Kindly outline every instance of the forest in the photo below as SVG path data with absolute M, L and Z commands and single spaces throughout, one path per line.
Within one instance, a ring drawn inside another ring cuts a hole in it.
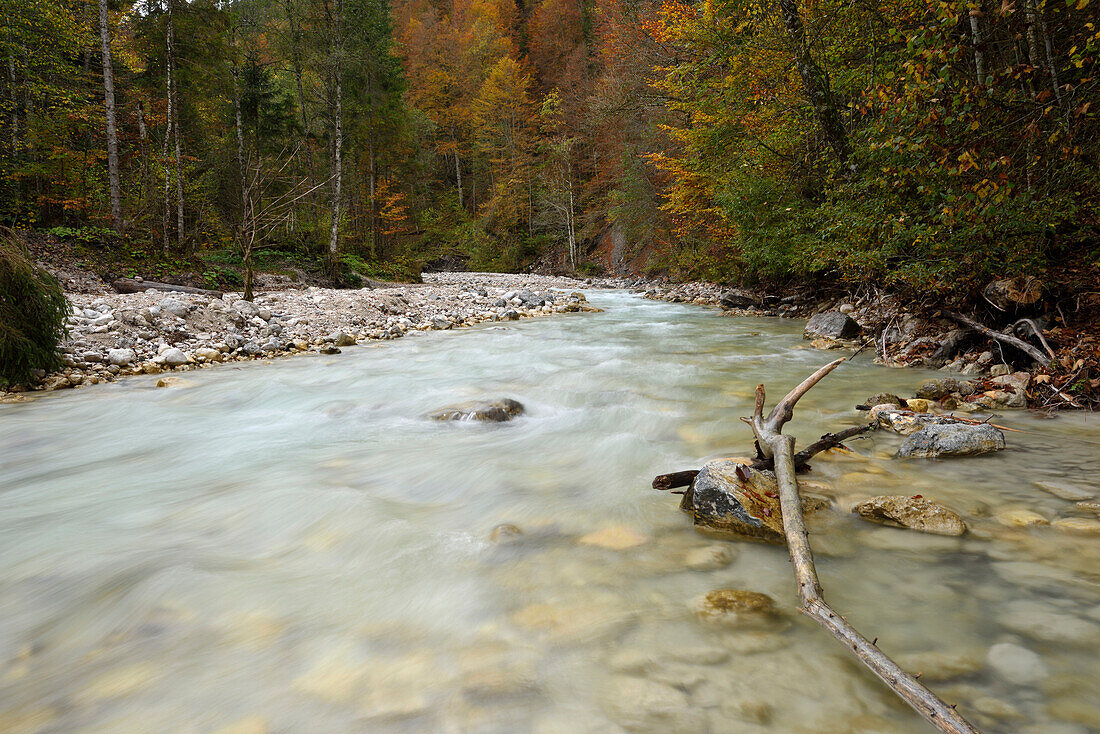
M 586 275 L 621 272 L 734 282 L 824 282 L 947 292 L 1008 274 L 1094 273 L 1098 259 L 1097 12 L 1088 0 L 1013 0 L 950 3 L 933 0 L 703 0 L 106 0 L 2 0 L 0 100 L 0 223 L 16 231 L 46 235 L 155 274 L 174 267 L 196 267 L 212 286 L 240 287 L 240 265 L 284 259 L 308 264 L 348 285 L 363 277 L 412 279 L 431 261 L 459 262 L 472 270 L 515 271 L 534 267 Z

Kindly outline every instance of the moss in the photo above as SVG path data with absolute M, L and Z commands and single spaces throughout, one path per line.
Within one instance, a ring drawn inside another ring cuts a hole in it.
M 59 346 L 66 333 L 65 320 L 69 307 L 60 285 L 53 277 L 30 261 L 21 243 L 14 234 L 7 232 L 0 235 L 0 385 L 10 385 L 30 381 L 35 370 L 51 371 L 61 366 Z

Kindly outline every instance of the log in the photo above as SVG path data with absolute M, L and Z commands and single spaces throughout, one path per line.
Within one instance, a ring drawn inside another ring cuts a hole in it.
M 803 517 L 802 501 L 796 480 L 793 437 L 782 434 L 783 425 L 793 417 L 793 407 L 803 395 L 845 359 L 841 358 L 819 369 L 783 398 L 765 419 L 762 414 L 765 398 L 764 385 L 757 386 L 753 419 L 742 419 L 750 425 L 763 453 L 774 461 L 786 542 L 796 577 L 801 604 L 800 611 L 819 623 L 901 698 L 939 731 L 945 734 L 979 734 L 978 730 L 956 711 L 883 653 L 874 642 L 868 640 L 825 602 L 813 558 Z
M 1049 366 L 1051 360 L 1048 356 L 1032 345 L 1013 336 L 1002 333 L 985 326 L 974 320 L 959 314 L 949 311 L 942 312 L 954 320 L 978 331 L 986 336 L 1011 346 L 1025 353 L 1042 366 Z
M 153 281 L 119 278 L 112 283 L 112 287 L 119 293 L 139 293 L 150 289 L 165 292 L 176 292 L 201 295 L 220 298 L 224 292 L 219 291 Z
M 653 479 L 652 488 L 663 491 L 684 486 L 690 485 L 700 470 L 686 470 L 657 476 Z

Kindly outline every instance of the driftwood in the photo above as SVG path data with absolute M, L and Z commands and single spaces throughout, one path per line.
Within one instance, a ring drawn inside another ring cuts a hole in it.
M 960 314 L 949 311 L 943 311 L 945 315 L 960 323 L 978 331 L 986 336 L 1011 346 L 1025 353 L 1042 366 L 1049 366 L 1051 360 L 1049 356 L 1030 344 L 1013 336 L 996 331 Z
M 165 292 L 177 292 L 215 297 L 221 298 L 223 291 L 212 290 L 152 281 L 122 278 L 114 281 L 111 286 L 119 293 L 139 293 L 150 289 Z
M 891 689 L 938 730 L 947 734 L 978 734 L 978 730 L 956 711 L 878 649 L 874 641 L 869 641 L 825 602 L 803 518 L 802 502 L 795 473 L 794 438 L 782 433 L 782 428 L 793 416 L 793 410 L 798 400 L 824 377 L 843 362 L 841 358 L 819 369 L 785 396 L 765 418 L 763 414 L 765 391 L 763 384 L 757 387 L 754 413 L 751 419 L 741 419 L 750 425 L 762 453 L 774 462 L 785 537 L 797 582 L 802 612 L 823 626 Z
M 662 491 L 690 485 L 700 470 L 686 470 L 657 476 L 653 479 L 652 488 Z

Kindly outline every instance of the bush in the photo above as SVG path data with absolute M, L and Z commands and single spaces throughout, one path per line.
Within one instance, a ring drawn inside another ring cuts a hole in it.
M 66 334 L 65 323 L 69 305 L 58 282 L 50 275 L 33 264 L 27 257 L 19 241 L 11 233 L 0 235 L 0 385 L 10 385 L 31 380 L 34 370 L 53 370 L 60 367 L 59 344 Z

